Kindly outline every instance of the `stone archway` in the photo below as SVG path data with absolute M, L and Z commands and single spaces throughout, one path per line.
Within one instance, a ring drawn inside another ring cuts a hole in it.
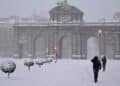
M 61 58 L 65 58 L 66 59 L 71 58 L 72 54 L 72 48 L 71 41 L 71 37 L 67 35 L 67 36 L 62 37 L 60 40 L 60 48 L 61 46 L 60 52 Z
M 92 37 L 88 38 L 87 43 L 87 58 L 90 59 L 94 57 L 95 55 L 99 56 L 100 52 L 99 54 L 100 51 L 99 46 L 99 39 L 95 38 L 97 37 L 91 36 Z

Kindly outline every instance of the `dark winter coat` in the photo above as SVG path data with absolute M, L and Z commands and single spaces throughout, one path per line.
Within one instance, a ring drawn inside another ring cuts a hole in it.
M 106 57 L 104 56 L 102 59 L 103 65 L 105 65 L 107 61 Z
M 91 61 L 93 64 L 93 69 L 99 71 L 97 70 L 101 69 L 101 65 L 100 61 L 96 55 Z

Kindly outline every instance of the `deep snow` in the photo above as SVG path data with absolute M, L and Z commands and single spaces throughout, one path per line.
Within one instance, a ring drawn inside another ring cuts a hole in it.
M 24 66 L 24 60 L 13 59 L 16 63 L 17 69 L 16 67 L 16 71 L 12 74 L 10 75 L 10 79 L 7 78 L 7 74 L 4 74 L 4 73 L 0 71 L 0 86 L 120 86 L 120 61 L 118 60 L 109 60 L 107 64 L 107 68 L 106 72 L 102 72 L 102 70 L 100 71 L 99 76 L 98 83 L 96 84 L 94 83 L 93 79 L 92 62 L 91 64 L 90 60 L 67 60 L 69 59 L 64 60 L 60 60 L 55 64 L 53 61 L 51 64 L 47 64 L 43 65 L 40 69 L 37 64 L 36 66 L 31 67 L 31 71 L 29 72 L 26 66 Z M 4 60 L 6 59 L 0 59 L 0 63 Z

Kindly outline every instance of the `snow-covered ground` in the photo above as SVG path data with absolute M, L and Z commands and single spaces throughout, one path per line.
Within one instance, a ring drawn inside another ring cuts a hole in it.
M 46 64 L 44 65 L 40 68 L 36 65 L 32 67 L 30 73 L 28 70 L 26 66 L 24 66 L 24 62 L 25 61 L 16 59 L 15 61 L 17 65 L 16 71 L 12 74 L 10 75 L 10 79 L 7 78 L 7 74 L 4 74 L 4 73 L 0 71 L 0 86 L 120 86 L 120 61 L 118 60 L 109 60 L 107 64 L 107 68 L 106 72 L 102 72 L 102 70 L 100 71 L 98 83 L 96 85 L 94 82 L 93 78 L 92 63 L 88 60 L 60 60 L 55 64 L 54 62 L 50 64 Z M 4 59 L 0 59 L 0 64 L 3 60 Z

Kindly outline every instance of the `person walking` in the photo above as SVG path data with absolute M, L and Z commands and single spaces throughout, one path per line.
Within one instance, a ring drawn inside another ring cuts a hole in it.
M 106 68 L 106 65 L 107 61 L 106 56 L 103 56 L 102 61 L 103 68 L 103 72 L 105 72 Z
M 98 79 L 98 75 L 99 71 L 101 68 L 101 64 L 99 58 L 98 60 L 98 56 L 94 56 L 94 57 L 91 61 L 93 64 L 93 68 L 94 78 L 94 82 L 97 83 Z

